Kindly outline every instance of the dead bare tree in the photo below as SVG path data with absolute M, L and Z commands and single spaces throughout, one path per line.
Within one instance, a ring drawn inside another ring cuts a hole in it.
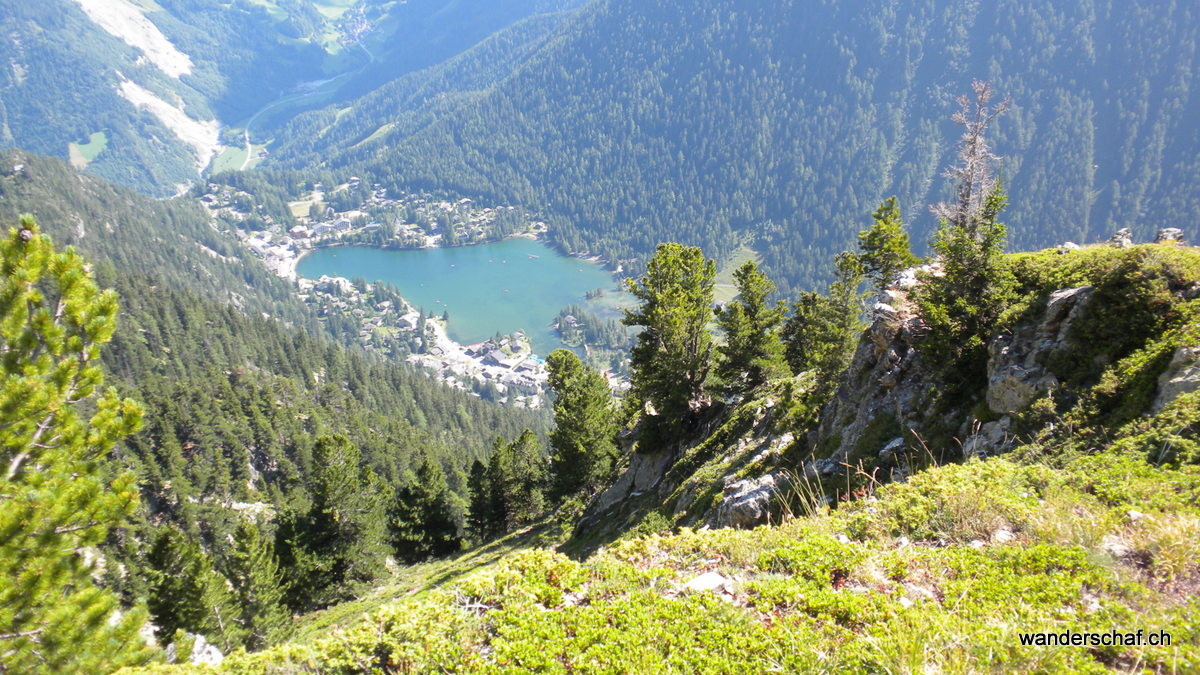
M 934 215 L 948 224 L 978 237 L 981 223 L 985 220 L 988 199 L 997 183 L 991 167 L 997 158 L 986 141 L 986 132 L 991 123 L 1008 109 L 1010 100 L 1007 96 L 994 105 L 989 105 L 994 94 L 990 83 L 976 79 L 972 84 L 974 100 L 965 95 L 958 97 L 959 111 L 952 116 L 952 121 L 964 127 L 958 150 L 958 163 L 943 174 L 955 182 L 955 201 L 938 203 L 930 207 Z

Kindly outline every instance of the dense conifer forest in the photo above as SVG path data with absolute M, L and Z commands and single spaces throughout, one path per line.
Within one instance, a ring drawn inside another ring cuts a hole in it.
M 123 443 L 112 466 L 134 472 L 143 503 L 101 549 L 112 558 L 107 583 L 129 600 L 149 598 L 151 614 L 169 642 L 175 628 L 207 635 L 224 649 L 252 640 L 252 634 L 214 626 L 223 603 L 234 602 L 219 590 L 239 555 L 266 555 L 236 548 L 245 537 L 272 543 L 270 556 L 288 555 L 275 584 L 291 578 L 299 589 L 285 596 L 296 610 L 327 604 L 381 573 L 386 555 L 420 559 L 430 513 L 445 512 L 450 544 L 456 549 L 467 535 L 468 472 L 471 462 L 486 458 L 496 437 L 516 437 L 526 428 L 543 429 L 540 415 L 502 409 L 433 382 L 405 366 L 339 342 L 331 329 L 260 263 L 213 230 L 204 211 L 189 203 L 158 202 L 76 173 L 56 160 L 6 152 L 0 159 L 0 218 L 14 224 L 19 213 L 32 212 L 55 242 L 74 245 L 88 257 L 99 286 L 117 290 L 121 305 L 117 331 L 100 358 L 109 384 L 142 406 L 143 427 Z M 301 556 L 287 547 L 279 524 L 306 518 L 319 502 L 322 471 L 328 468 L 319 443 L 335 438 L 350 446 L 375 478 L 379 509 L 370 521 L 376 533 L 361 556 L 364 571 L 343 579 L 302 580 Z M 405 511 L 391 495 L 425 491 L 421 476 L 435 470 L 446 477 L 423 509 Z M 192 594 L 178 599 L 180 570 L 180 558 L 191 556 Z M 407 532 L 397 553 L 391 551 L 392 532 Z M 262 530 L 238 534 L 247 520 Z
M 1092 1 L 1048 8 L 1029 2 L 967 4 L 929 0 L 901 3 L 702 2 L 606 0 L 589 5 L 555 28 L 527 57 L 520 48 L 497 52 L 511 36 L 504 33 L 452 63 L 395 82 L 347 106 L 299 116 L 283 135 L 300 141 L 282 145 L 274 159 L 291 168 L 323 166 L 371 176 L 389 186 L 440 189 L 535 207 L 558 216 L 553 236 L 567 249 L 598 252 L 611 259 L 645 261 L 662 239 L 694 244 L 720 260 L 744 243 L 754 246 L 786 295 L 827 277 L 824 261 L 847 245 L 880 200 L 893 194 L 912 221 L 915 242 L 921 250 L 936 225 L 923 206 L 943 198 L 953 97 L 975 77 L 986 77 L 1016 103 L 994 131 L 1003 175 L 1014 197 L 1008 213 L 1013 245 L 1023 248 L 1095 240 L 1127 225 L 1145 239 L 1155 224 L 1195 219 L 1200 102 L 1189 82 L 1197 68 L 1198 10 L 1187 3 L 1170 3 L 1153 11 L 1128 3 Z

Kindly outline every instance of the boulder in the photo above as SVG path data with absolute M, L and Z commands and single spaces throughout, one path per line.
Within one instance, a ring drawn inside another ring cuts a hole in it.
M 724 592 L 731 593 L 733 589 L 733 580 L 725 577 L 717 572 L 707 572 L 691 579 L 683 587 L 684 589 L 695 592 Z
M 997 454 L 1012 447 L 1012 438 L 1008 432 L 1011 424 L 1011 418 L 1006 415 L 1000 419 L 982 425 L 977 432 L 969 436 L 963 444 L 963 452 L 965 457 L 985 457 Z
M 1129 248 L 1133 246 L 1133 242 L 1131 230 L 1128 228 L 1121 228 L 1110 238 L 1109 243 L 1118 248 Z
M 218 648 L 207 641 L 203 635 L 188 633 L 189 637 L 193 638 L 193 643 L 188 663 L 195 664 L 220 665 L 225 657 Z M 177 651 L 177 643 L 171 643 L 166 650 L 167 663 L 176 663 L 178 658 Z
M 1195 391 L 1200 388 L 1200 347 L 1181 347 L 1176 350 L 1169 365 L 1160 376 L 1158 382 L 1158 392 L 1152 406 L 1154 412 L 1160 411 L 1181 395 Z
M 789 484 L 787 476 L 780 472 L 773 472 L 760 477 L 740 480 L 725 487 L 722 501 L 717 512 L 716 523 L 718 527 L 749 528 L 766 523 L 771 515 L 771 509 L 777 497 Z
M 1155 240 L 1155 244 L 1180 244 L 1184 243 L 1184 234 L 1182 230 L 1178 228 L 1170 227 L 1160 229 L 1157 234 Z

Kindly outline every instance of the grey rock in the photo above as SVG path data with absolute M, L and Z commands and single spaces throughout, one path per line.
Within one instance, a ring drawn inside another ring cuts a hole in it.
M 780 472 L 773 472 L 760 477 L 741 480 L 728 485 L 724 490 L 722 502 L 717 512 L 716 523 L 718 527 L 750 528 L 767 522 L 777 498 L 790 483 L 786 475 Z
M 1158 382 L 1158 392 L 1152 406 L 1153 412 L 1159 412 L 1178 397 L 1184 394 L 1193 392 L 1200 388 L 1200 347 L 1180 347 L 1175 352 L 1169 365 L 1160 376 Z
M 1132 548 L 1122 539 L 1118 536 L 1113 534 L 1109 534 L 1104 536 L 1100 543 L 1100 549 L 1106 552 L 1114 558 L 1119 559 L 1125 558 L 1131 556 L 1133 552 Z
M 831 458 L 818 459 L 808 462 L 805 466 L 805 478 L 811 480 L 818 479 L 831 478 L 839 473 L 840 466 L 836 457 L 829 457 Z
M 895 289 L 907 290 L 916 286 L 918 282 L 916 268 L 912 268 L 903 271 L 899 274 L 894 284 Z
M 691 579 L 684 586 L 685 589 L 695 592 L 733 592 L 734 581 L 716 572 L 707 572 Z
M 1006 415 L 1000 419 L 982 425 L 977 432 L 968 437 L 963 444 L 963 452 L 966 457 L 985 457 L 997 454 L 1012 447 L 1012 439 L 1008 433 L 1011 423 L 1011 418 Z
M 629 465 L 613 484 L 597 497 L 594 503 L 589 507 L 589 511 L 603 512 L 630 497 L 641 493 L 657 484 L 669 467 L 673 459 L 673 453 L 668 450 L 650 453 L 636 452 L 632 454 Z
M 1184 234 L 1181 229 L 1172 227 L 1159 229 L 1154 242 L 1159 244 L 1170 243 L 1180 244 L 1184 243 Z
M 1062 341 L 1071 321 L 1076 318 L 1095 290 L 1090 285 L 1076 288 L 1058 290 L 1051 293 L 1048 299 L 1043 321 L 1039 327 L 1043 332 L 1055 334 L 1057 340 Z
M 1123 228 L 1119 230 L 1110 238 L 1109 243 L 1118 248 L 1129 248 L 1133 246 L 1133 242 L 1131 230 L 1128 228 Z
M 1074 242 L 1068 241 L 1063 243 L 1058 246 L 1058 253 L 1063 254 L 1068 253 L 1072 251 L 1079 250 L 1081 247 Z
M 188 662 L 192 664 L 198 664 L 217 665 L 223 662 L 224 656 L 218 648 L 210 643 L 201 635 L 188 633 L 193 639 L 193 645 L 190 657 Z M 166 648 L 166 655 L 168 663 L 178 663 L 177 644 L 173 642 Z
M 903 437 L 897 437 L 884 446 L 880 452 L 878 457 L 881 464 L 888 465 L 894 465 L 898 461 L 900 453 L 905 449 L 905 442 Z
M 1042 366 L 1048 356 L 1068 347 L 1071 326 L 1085 311 L 1095 292 L 1091 286 L 1054 291 L 1048 298 L 1041 321 L 1035 326 L 1021 326 L 1013 331 L 1000 334 L 989 343 L 987 403 L 993 412 L 1005 414 L 1022 410 L 1035 399 L 1058 385 L 1058 379 Z

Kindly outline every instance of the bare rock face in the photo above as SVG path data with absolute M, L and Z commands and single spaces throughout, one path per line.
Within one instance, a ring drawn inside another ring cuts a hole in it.
M 895 439 L 910 429 L 919 428 L 921 419 L 927 414 L 930 390 L 927 384 L 927 371 L 915 346 L 926 329 L 906 291 L 915 283 L 916 270 L 909 270 L 900 276 L 904 281 L 878 297 L 871 314 L 872 321 L 832 399 L 821 412 L 819 426 L 808 434 L 807 445 L 815 454 L 802 468 L 806 479 L 823 483 L 844 471 L 843 462 L 853 463 L 862 460 L 867 464 L 883 464 L 894 470 L 898 463 L 893 460 L 903 454 L 892 447 Z M 934 275 L 941 272 L 936 266 L 926 266 L 920 271 Z
M 1200 346 L 1195 347 L 1181 347 L 1177 349 L 1169 365 L 1159 378 L 1158 385 L 1158 392 L 1152 407 L 1153 412 L 1158 412 L 1181 395 L 1195 391 L 1200 388 Z
M 1133 242 L 1131 230 L 1128 228 L 1123 228 L 1119 230 L 1110 238 L 1109 243 L 1118 248 L 1129 248 L 1133 246 Z
M 1093 293 L 1093 288 L 1089 286 L 1054 291 L 1047 301 L 1042 321 L 1036 325 L 1026 325 L 999 335 L 989 343 L 987 403 L 993 412 L 1006 414 L 1022 410 L 1037 397 L 1057 386 L 1059 380 L 1042 365 L 1047 356 L 1066 347 L 1071 325 L 1085 309 Z
M 655 486 L 669 467 L 674 457 L 674 453 L 668 450 L 648 453 L 636 452 L 631 455 L 629 467 L 619 476 L 617 480 L 596 498 L 591 510 L 602 513 L 624 500 L 637 495 Z
M 780 495 L 788 488 L 790 482 L 785 473 L 776 471 L 756 478 L 749 478 L 735 482 L 725 487 L 722 501 L 717 513 L 715 524 L 719 527 L 749 528 L 765 523 L 769 520 L 772 506 Z
M 1155 243 L 1160 244 L 1184 244 L 1184 233 L 1180 228 L 1163 228 L 1159 230 L 1155 239 Z

